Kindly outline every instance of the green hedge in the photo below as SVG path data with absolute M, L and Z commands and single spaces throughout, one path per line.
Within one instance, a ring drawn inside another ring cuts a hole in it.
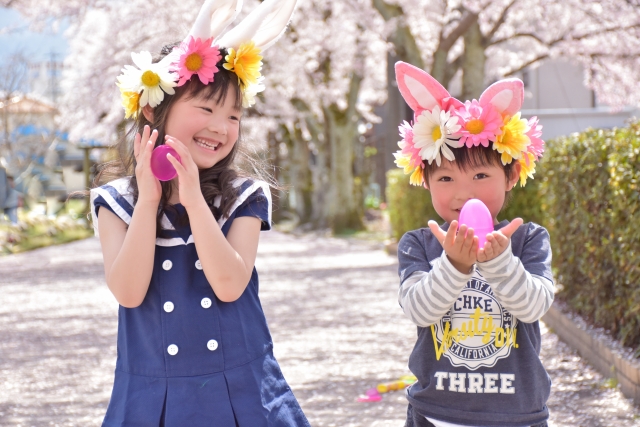
M 529 180 L 526 187 L 513 189 L 510 203 L 501 213 L 500 218 L 511 219 L 518 216 L 545 226 L 551 234 L 554 272 L 560 291 L 556 297 L 567 302 L 573 309 L 596 325 L 610 330 L 612 335 L 627 346 L 640 347 L 640 123 L 633 123 L 629 127 L 610 130 L 592 130 L 547 142 L 546 153 L 538 166 L 534 180 Z M 425 226 L 428 219 L 439 219 L 431 206 L 428 191 L 415 187 L 409 188 L 408 179 L 400 169 L 388 172 L 387 198 L 393 235 L 397 240 L 408 230 Z
M 551 144 L 545 154 L 544 177 L 540 190 L 543 208 L 549 220 L 547 226 L 551 234 L 556 280 L 562 285 L 559 297 L 569 303 L 572 308 L 595 324 L 604 327 L 625 344 L 633 347 L 640 346 L 640 223 L 640 196 L 638 184 L 640 177 L 640 124 L 635 123 L 625 128 L 609 130 L 592 130 L 560 139 Z
M 442 220 L 438 215 L 432 205 L 429 191 L 421 187 L 409 185 L 409 175 L 405 175 L 401 169 L 394 169 L 387 172 L 387 181 L 386 196 L 392 232 L 392 237 L 399 240 L 406 231 L 426 227 L 429 220 L 436 220 L 441 224 Z

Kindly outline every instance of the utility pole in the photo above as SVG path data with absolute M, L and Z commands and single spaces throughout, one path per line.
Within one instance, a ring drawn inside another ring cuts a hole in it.
M 59 71 L 62 67 L 60 63 L 58 63 L 57 58 L 58 54 L 52 51 L 50 54 L 50 59 L 48 64 L 49 84 L 49 90 L 50 96 L 53 104 L 57 109 L 57 103 L 59 92 Z

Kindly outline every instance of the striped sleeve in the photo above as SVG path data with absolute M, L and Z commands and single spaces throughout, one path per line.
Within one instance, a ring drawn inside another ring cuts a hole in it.
M 404 312 L 411 321 L 420 327 L 427 327 L 439 321 L 450 309 L 467 283 L 471 278 L 473 274 L 463 274 L 454 267 L 443 252 L 441 256 L 433 261 L 430 271 L 416 271 L 403 281 L 399 290 L 399 302 Z
M 477 263 L 478 269 L 485 279 L 489 282 L 494 293 L 504 307 L 522 322 L 530 323 L 540 319 L 552 304 L 554 297 L 554 282 L 548 278 L 533 274 L 528 271 L 521 259 L 512 254 L 511 242 L 509 247 L 495 259 L 482 263 Z

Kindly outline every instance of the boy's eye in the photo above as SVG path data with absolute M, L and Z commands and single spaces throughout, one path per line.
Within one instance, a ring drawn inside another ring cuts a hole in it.
M 240 117 L 235 116 L 230 116 L 230 119 L 237 121 L 241 120 L 238 118 Z
M 214 111 L 211 108 L 207 107 L 199 107 L 203 110 L 207 112 L 211 113 Z

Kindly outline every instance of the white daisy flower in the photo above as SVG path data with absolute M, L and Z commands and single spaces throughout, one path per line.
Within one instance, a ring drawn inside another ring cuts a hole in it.
M 454 161 L 455 157 L 449 146 L 456 148 L 460 147 L 457 133 L 462 127 L 458 123 L 458 117 L 452 117 L 450 113 L 441 110 L 438 105 L 430 112 L 425 110 L 419 115 L 413 128 L 413 136 L 414 146 L 420 149 L 420 156 L 430 164 L 435 160 L 438 166 L 441 166 L 441 154 L 450 161 Z
M 248 108 L 255 104 L 255 96 L 260 92 L 264 91 L 265 87 L 263 83 L 264 77 L 262 76 L 258 78 L 257 83 L 249 85 L 243 89 L 242 93 L 243 97 L 242 101 L 242 105 L 244 108 Z
M 164 93 L 172 95 L 175 93 L 174 88 L 176 85 L 177 75 L 170 71 L 171 57 L 166 57 L 158 63 L 152 63 L 152 57 L 149 52 L 145 51 L 138 53 L 132 53 L 131 56 L 134 63 L 138 68 L 127 65 L 122 69 L 122 74 L 118 78 L 118 85 L 123 91 L 141 93 L 140 100 L 140 108 L 148 104 L 153 108 L 160 104 L 164 98 Z

